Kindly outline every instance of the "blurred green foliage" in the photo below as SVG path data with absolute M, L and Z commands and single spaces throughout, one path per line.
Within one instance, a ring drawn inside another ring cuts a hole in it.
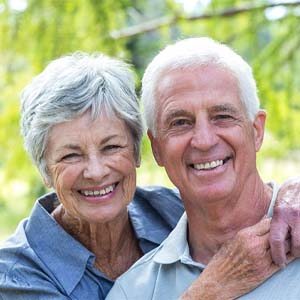
M 254 1 L 222 0 L 177 1 L 173 0 L 12 0 L 0 1 L 0 169 L 0 238 L 14 227 L 17 221 L 27 214 L 35 198 L 45 191 L 38 174 L 24 152 L 19 131 L 19 93 L 32 77 L 41 71 L 50 60 L 64 54 L 79 50 L 91 52 L 98 51 L 123 59 L 133 64 L 137 75 L 137 91 L 140 87 L 140 79 L 147 64 L 158 51 L 167 44 L 177 39 L 192 36 L 209 36 L 229 44 L 253 66 L 259 89 L 262 106 L 269 112 L 266 141 L 259 159 L 260 164 L 275 159 L 279 162 L 286 156 L 293 157 L 293 162 L 297 161 L 296 151 L 300 148 L 300 100 L 300 50 L 300 1 L 290 4 L 282 3 L 272 7 L 272 1 L 262 0 Z M 148 141 L 144 138 L 143 147 L 143 162 L 139 175 L 139 183 L 144 184 L 153 183 L 171 185 L 164 173 L 154 165 Z M 126 29 L 133 26 L 136 30 L 131 32 Z M 287 169 L 287 165 L 283 162 L 282 169 Z M 277 178 L 279 174 L 270 174 Z

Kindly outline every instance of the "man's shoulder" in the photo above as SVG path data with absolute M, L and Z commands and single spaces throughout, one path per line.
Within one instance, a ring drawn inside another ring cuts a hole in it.
M 152 250 L 144 255 L 129 268 L 131 269 L 128 270 L 117 279 L 118 281 L 123 283 L 127 282 L 132 278 L 134 278 L 140 274 L 142 274 L 148 270 L 150 271 L 151 270 L 152 275 L 154 275 L 156 270 L 159 268 L 159 264 L 155 262 L 155 256 L 161 249 L 162 245 L 161 245 L 156 248 Z
M 271 277 L 262 284 L 252 291 L 245 295 L 239 299 L 248 300 L 255 299 L 259 300 L 270 299 L 275 300 L 296 299 L 300 299 L 300 284 L 299 286 L 300 278 L 300 259 L 296 259 L 285 267 L 277 272 Z

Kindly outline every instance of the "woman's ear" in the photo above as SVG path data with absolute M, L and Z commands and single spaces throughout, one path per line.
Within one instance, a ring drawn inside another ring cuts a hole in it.
M 42 174 L 42 179 L 44 183 L 45 186 L 50 189 L 53 186 L 51 176 L 49 174 L 49 170 L 47 166 L 45 171 L 46 173 L 45 175 L 43 171 Z
M 49 179 L 47 179 L 43 177 L 43 179 L 42 177 L 45 186 L 50 189 L 52 186 L 49 181 Z

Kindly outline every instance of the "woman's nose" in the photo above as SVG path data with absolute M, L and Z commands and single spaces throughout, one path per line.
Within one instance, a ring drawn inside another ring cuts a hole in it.
M 83 174 L 84 178 L 88 179 L 99 180 L 100 180 L 106 176 L 109 172 L 109 168 L 105 158 L 101 157 L 101 158 L 95 155 L 93 156 L 92 156 L 87 159 L 85 168 Z

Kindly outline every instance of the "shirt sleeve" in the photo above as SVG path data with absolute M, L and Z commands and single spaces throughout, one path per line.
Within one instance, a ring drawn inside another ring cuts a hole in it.
M 0 300 L 47 300 L 63 300 L 72 299 L 67 296 L 63 294 L 54 286 L 49 281 L 45 280 L 35 280 L 33 277 L 32 280 L 26 280 L 11 274 L 0 274 Z
M 109 293 L 105 299 L 106 300 L 129 300 L 126 295 L 124 291 L 118 281 L 118 279 L 113 286 Z M 132 299 L 130 300 L 134 300 L 136 299 Z M 137 298 L 136 300 L 138 300 Z

